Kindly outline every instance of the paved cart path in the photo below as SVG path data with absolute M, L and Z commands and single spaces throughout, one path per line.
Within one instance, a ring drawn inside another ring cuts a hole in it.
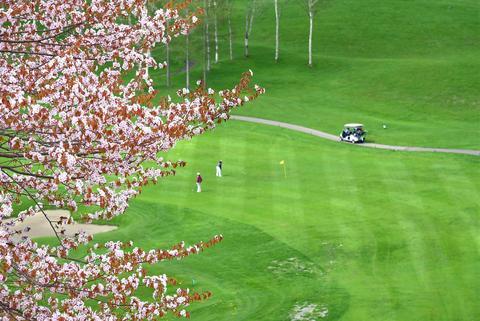
M 231 115 L 231 119 L 248 122 L 276 126 L 289 129 L 296 131 L 305 133 L 326 139 L 333 141 L 339 141 L 339 136 L 313 129 L 297 125 L 276 121 L 252 117 Z M 399 151 L 418 152 L 432 152 L 445 153 L 462 154 L 480 156 L 480 150 L 458 149 L 437 148 L 421 147 L 388 145 L 372 143 L 364 143 L 362 144 L 355 144 L 355 146 Z

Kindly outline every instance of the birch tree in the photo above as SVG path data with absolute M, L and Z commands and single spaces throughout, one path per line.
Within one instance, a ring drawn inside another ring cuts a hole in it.
M 230 60 L 233 60 L 233 40 L 232 31 L 231 16 L 231 12 L 232 8 L 230 0 L 226 0 L 226 12 L 228 29 L 229 49 L 229 54 Z
M 220 38 L 222 35 L 220 31 L 223 27 L 226 20 L 228 31 L 229 52 L 230 60 L 234 59 L 233 58 L 233 42 L 232 37 L 231 14 L 231 4 L 229 0 L 214 0 L 211 3 L 211 16 L 213 17 L 214 35 L 214 62 L 217 63 L 219 62 L 220 50 L 220 46 L 221 42 Z
M 170 56 L 170 41 L 169 41 L 165 43 L 166 59 L 166 67 L 165 65 L 166 71 L 166 86 L 169 87 L 170 87 L 171 83 L 171 75 Z M 169 20 L 168 22 L 167 20 L 166 25 L 167 30 L 169 30 Z
M 275 14 L 276 21 L 275 30 L 275 62 L 278 62 L 279 58 L 279 33 L 280 17 L 280 13 L 278 5 L 278 0 L 274 0 Z
M 190 42 L 190 35 L 188 32 L 185 36 L 185 63 L 186 83 L 186 87 L 189 91 L 190 87 Z
M 245 15 L 245 21 L 244 44 L 244 56 L 247 57 L 249 56 L 249 43 L 252 32 L 253 24 L 255 17 L 259 17 L 263 12 L 264 7 L 265 9 L 265 2 L 257 0 L 250 0 L 247 5 Z
M 245 23 L 244 44 L 244 55 L 245 57 L 249 57 L 249 41 L 253 26 L 254 17 L 257 10 L 257 0 L 250 0 L 249 4 L 247 5 L 245 19 Z
M 213 9 L 214 29 L 214 46 L 215 50 L 214 55 L 214 62 L 217 63 L 218 63 L 219 59 L 219 52 L 218 33 L 218 10 L 217 1 L 215 0 L 213 0 Z
M 316 11 L 316 6 L 319 2 L 319 0 L 306 0 L 308 1 L 308 5 L 309 25 L 309 31 L 308 52 L 308 65 L 311 67 L 313 65 L 312 56 L 312 50 L 313 32 L 313 28 L 314 18 Z
M 147 13 L 150 14 L 156 11 L 155 8 L 156 10 L 155 2 L 152 0 L 147 0 L 145 3 Z M 148 48 L 147 51 L 147 57 L 151 57 L 151 48 Z M 149 77 L 149 66 L 146 66 L 146 77 Z M 128 22 L 131 23 L 131 21 Z
M 206 66 L 206 70 L 207 74 L 210 71 L 211 67 L 210 43 L 210 33 L 209 29 L 210 17 L 210 0 L 204 0 L 204 14 L 205 34 L 205 54 Z
M 204 0 L 203 3 L 204 7 L 203 24 L 203 82 L 205 86 L 207 83 L 207 79 L 208 73 L 210 69 L 209 52 L 210 51 L 209 46 L 209 30 L 208 13 L 209 15 L 208 4 L 209 0 Z
M 189 91 L 190 87 L 190 37 L 190 32 L 185 33 L 185 77 L 186 77 L 185 82 L 185 86 Z M 189 11 L 188 4 L 187 2 L 186 5 L 185 11 L 187 16 L 189 15 Z
M 309 25 L 308 48 L 308 64 L 311 68 L 313 65 L 313 60 L 312 56 L 313 46 L 313 37 L 314 23 L 314 19 L 318 11 L 318 9 L 321 5 L 325 5 L 332 0 L 298 0 L 305 8 L 309 18 Z
M 171 37 L 165 44 L 165 71 L 166 81 L 165 83 L 167 87 L 170 87 L 171 83 L 171 68 L 170 64 L 171 64 L 170 60 L 171 42 Z M 147 7 L 149 11 L 151 13 L 156 11 L 157 7 L 167 6 L 169 4 L 169 0 L 147 0 Z M 170 30 L 170 22 L 168 19 L 165 26 L 166 30 Z

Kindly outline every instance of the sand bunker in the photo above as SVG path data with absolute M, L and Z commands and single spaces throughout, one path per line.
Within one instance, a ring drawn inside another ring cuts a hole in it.
M 318 306 L 317 304 L 306 302 L 301 303 L 297 303 L 292 310 L 289 316 L 291 321 L 316 321 L 320 319 L 328 316 L 328 308 L 324 306 Z
M 45 237 L 55 237 L 55 234 L 48 222 L 42 213 L 38 213 L 33 216 L 27 218 L 24 222 L 20 222 L 14 225 L 13 229 L 18 230 L 22 230 L 29 226 L 30 230 L 24 234 L 32 238 Z M 117 229 L 117 226 L 107 225 L 85 224 L 76 223 L 72 224 L 64 225 L 60 228 L 65 229 L 65 236 L 71 236 L 81 231 L 83 231 L 90 235 L 107 232 Z M 59 221 L 61 216 L 69 217 L 70 213 L 65 210 L 47 210 L 45 212 L 51 221 Z M 11 219 L 6 220 L 7 221 L 11 221 Z

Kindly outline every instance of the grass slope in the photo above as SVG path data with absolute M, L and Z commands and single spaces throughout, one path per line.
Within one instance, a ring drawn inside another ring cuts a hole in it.
M 314 38 L 314 68 L 307 68 L 307 50 L 308 18 L 298 1 L 280 2 L 282 10 L 280 63 L 274 64 L 274 14 L 272 1 L 258 1 L 263 4 L 255 19 L 250 42 L 250 58 L 243 58 L 243 32 L 246 1 L 237 0 L 235 4 L 233 23 L 235 38 L 234 61 L 228 61 L 227 26 L 220 24 L 220 64 L 214 65 L 210 77 L 210 85 L 218 88 L 233 85 L 240 73 L 250 68 L 255 71 L 255 80 L 267 89 L 267 94 L 251 108 L 241 110 L 242 114 L 296 123 L 337 134 L 345 122 L 362 122 L 367 126 L 370 141 L 404 145 L 480 149 L 480 97 L 478 93 L 480 86 L 479 68 L 480 42 L 478 12 L 480 8 L 478 1 L 463 0 L 449 1 L 399 0 L 377 1 L 334 0 L 316 15 Z M 192 53 L 196 64 L 192 79 L 201 78 L 201 46 L 198 31 L 192 38 L 196 46 Z M 177 50 L 173 68 L 181 70 L 183 41 L 178 39 L 172 45 Z M 175 76 L 174 86 L 184 86 L 184 72 Z M 164 83 L 164 74 L 157 74 L 157 83 Z M 155 54 L 159 60 L 165 55 L 159 49 Z M 382 130 L 382 124 L 387 124 L 388 130 Z
M 420 153 L 404 153 L 356 148 L 277 128 L 232 122 L 214 132 L 179 145 L 169 156 L 191 162 L 177 176 L 145 189 L 143 194 L 132 202 L 127 214 L 114 220 L 121 227 L 115 232 L 97 236 L 96 241 L 116 239 L 131 240 L 146 248 L 167 246 L 181 239 L 191 243 L 223 232 L 226 240 L 217 247 L 195 257 L 154 267 L 157 272 L 165 271 L 179 278 L 185 285 L 214 291 L 212 300 L 192 307 L 194 320 L 288 320 L 296 304 L 315 304 L 329 308 L 329 320 L 356 321 L 453 320 L 474 321 L 480 313 L 477 296 L 480 285 L 479 237 L 480 179 L 477 157 Z M 209 86 L 220 88 L 232 85 L 240 73 L 250 68 L 255 71 L 255 80 L 267 88 L 267 95 L 239 113 L 289 122 L 337 133 L 344 122 L 364 122 L 369 132 L 369 140 L 383 143 L 440 147 L 479 148 L 480 99 L 478 69 L 479 65 L 478 2 L 466 0 L 447 1 L 403 0 L 372 1 L 336 0 L 318 14 L 315 26 L 315 64 L 313 68 L 306 67 L 308 20 L 301 8 L 292 1 L 282 6 L 281 63 L 273 63 L 274 16 L 272 3 L 255 19 L 250 58 L 241 58 L 245 1 L 237 0 L 234 21 L 236 60 L 227 61 L 226 28 L 221 29 L 221 62 L 212 69 Z M 171 63 L 176 71 L 173 87 L 183 86 L 182 59 L 183 42 L 177 40 L 172 47 L 177 59 Z M 192 34 L 192 55 L 195 62 L 192 79 L 201 78 L 201 44 Z M 193 193 L 196 171 L 201 171 L 205 179 L 204 193 Z M 219 158 L 225 162 L 225 178 L 214 178 L 214 167 Z M 279 163 L 283 159 L 287 161 L 288 178 L 284 178 Z M 162 73 L 154 73 L 157 83 L 165 81 Z M 153 53 L 159 59 L 165 55 L 159 48 Z M 172 90 L 160 87 L 164 93 Z M 385 122 L 387 130 L 380 129 Z
M 480 177 L 477 158 L 469 156 L 373 151 L 325 141 L 306 135 L 264 126 L 231 122 L 214 132 L 180 145 L 168 156 L 190 160 L 189 166 L 179 171 L 177 177 L 165 179 L 157 185 L 146 188 L 141 196 L 132 202 L 127 214 L 113 221 L 121 226 L 117 231 L 97 236 L 95 240 L 130 239 L 147 248 L 166 246 L 180 240 L 194 242 L 222 232 L 226 240 L 215 248 L 181 262 L 168 262 L 153 269 L 158 272 L 165 271 L 176 276 L 186 285 L 202 290 L 208 289 L 214 291 L 214 297 L 208 302 L 194 306 L 193 320 L 289 320 L 288 315 L 297 303 L 312 303 L 329 308 L 328 320 L 399 320 L 473 320 L 480 312 L 478 304 L 480 229 L 479 210 Z M 204 193 L 194 193 L 194 177 L 198 170 L 204 175 Z M 219 158 L 225 162 L 224 177 L 219 179 L 214 176 L 214 165 Z M 279 164 L 280 160 L 286 160 L 288 175 L 285 180 Z

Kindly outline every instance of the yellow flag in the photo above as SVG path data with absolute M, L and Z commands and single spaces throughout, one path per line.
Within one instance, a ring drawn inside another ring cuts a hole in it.
M 280 165 L 284 165 L 285 163 L 284 159 L 283 161 L 282 159 L 280 162 Z

